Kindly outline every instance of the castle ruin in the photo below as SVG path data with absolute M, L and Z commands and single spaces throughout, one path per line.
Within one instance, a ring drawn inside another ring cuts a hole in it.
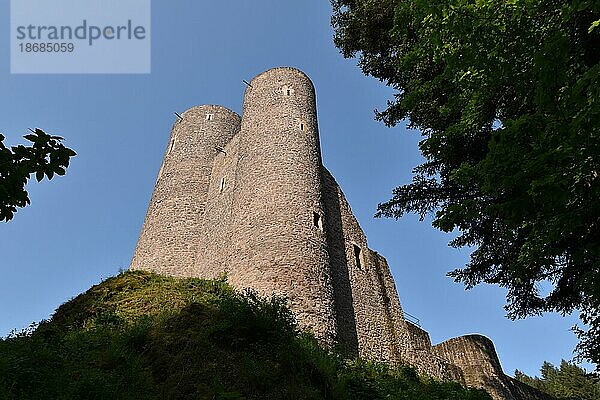
M 485 389 L 496 399 L 542 399 L 541 394 L 505 375 L 502 370 L 492 342 L 482 335 L 467 335 L 432 346 L 428 333 L 405 318 L 393 279 L 385 258 L 368 247 L 367 240 L 337 182 L 322 164 L 314 87 L 309 78 L 297 69 L 285 67 L 269 70 L 257 76 L 248 84 L 245 92 L 242 117 L 222 106 L 208 105 L 194 107 L 183 113 L 174 125 L 130 268 L 183 277 L 216 278 L 225 272 L 231 285 L 239 289 L 250 288 L 265 296 L 284 295 L 302 327 L 309 329 L 324 343 L 340 345 L 353 355 L 384 362 L 409 364 L 434 377 Z

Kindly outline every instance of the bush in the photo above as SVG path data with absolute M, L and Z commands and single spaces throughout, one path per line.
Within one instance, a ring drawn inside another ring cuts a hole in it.
M 421 379 L 412 368 L 405 367 L 394 369 L 384 365 L 357 360 L 348 361 L 338 353 L 322 348 L 312 335 L 299 331 L 283 298 L 261 299 L 254 292 L 236 293 L 223 280 L 177 279 L 139 272 L 128 272 L 105 281 L 60 307 L 50 321 L 42 322 L 37 328 L 0 340 L 0 399 L 305 399 L 490 399 L 484 392 L 466 389 L 457 384 Z

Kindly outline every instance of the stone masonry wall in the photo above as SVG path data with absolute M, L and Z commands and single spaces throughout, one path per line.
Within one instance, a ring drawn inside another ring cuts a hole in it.
M 368 248 L 367 241 L 341 189 L 331 174 L 323 167 L 323 196 L 325 200 L 326 226 L 335 299 L 336 314 L 338 330 L 338 339 L 347 350 L 364 358 L 394 363 L 406 363 L 414 366 L 421 372 L 440 379 L 463 382 L 460 369 L 433 353 L 427 332 L 413 326 L 405 321 L 394 281 L 385 258 Z M 360 253 L 356 254 L 356 249 L 360 249 Z
M 232 237 L 234 233 L 237 219 L 233 212 L 235 200 L 234 196 L 237 185 L 237 166 L 239 155 L 239 136 L 236 136 L 215 158 L 213 164 L 213 170 L 209 187 L 209 193 L 202 225 L 203 236 L 200 241 L 198 254 L 194 269 L 194 275 L 209 278 L 215 278 L 225 271 L 229 276 L 235 275 L 231 269 L 235 255 L 231 252 L 232 246 Z
M 411 351 L 414 346 L 410 339 L 410 335 L 408 334 L 407 323 L 404 317 L 403 310 L 399 298 L 395 283 L 386 259 L 381 255 L 375 251 L 369 249 L 369 254 L 379 285 L 379 290 L 382 297 L 384 308 L 386 324 L 390 336 L 392 355 L 391 362 L 401 362 L 407 359 L 407 356 Z
M 224 147 L 240 129 L 240 118 L 237 114 L 221 106 L 206 105 L 191 108 L 182 114 L 182 118 L 174 124 L 165 156 L 148 209 L 131 265 L 131 269 L 142 269 L 177 276 L 190 276 L 198 250 L 198 245 L 202 232 L 200 228 L 207 198 L 208 185 L 211 174 L 213 159 L 217 153 L 215 147 Z
M 514 396 L 510 389 L 509 379 L 504 375 L 493 344 L 488 338 L 480 335 L 467 335 L 448 340 L 433 347 L 435 353 L 461 368 L 465 381 L 468 386 L 479 388 L 484 388 L 496 399 L 505 399 L 509 400 L 521 398 Z
M 389 271 L 384 259 L 368 248 L 366 238 L 354 216 L 346 199 L 334 178 L 327 170 L 323 167 L 323 196 L 325 200 L 326 222 L 334 290 L 339 339 L 348 350 L 363 357 L 383 361 L 400 361 L 400 341 L 406 340 L 400 305 L 393 282 L 388 278 Z
M 325 227 L 330 263 L 330 270 L 333 285 L 334 303 L 334 311 L 336 319 L 338 344 L 347 354 L 359 357 L 359 350 L 356 315 L 354 307 L 354 301 L 350 279 L 350 270 L 351 266 L 347 258 L 346 241 L 344 234 L 340 201 L 341 194 L 337 183 L 329 172 L 322 166 L 322 186 L 325 220 Z
M 432 347 L 429 333 L 420 327 L 410 322 L 405 322 L 410 339 L 411 348 L 405 356 L 404 361 L 413 366 L 422 373 L 435 377 L 442 380 L 450 380 L 458 382 L 462 384 L 466 383 L 461 369 L 435 352 Z
M 431 351 L 432 347 L 430 338 L 428 333 L 419 327 L 413 324 L 414 323 L 407 322 L 407 329 L 409 333 L 414 350 L 427 350 Z

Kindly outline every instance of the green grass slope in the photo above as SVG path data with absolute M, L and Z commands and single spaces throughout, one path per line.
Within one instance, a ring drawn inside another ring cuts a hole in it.
M 384 365 L 349 359 L 321 348 L 311 335 L 298 332 L 291 314 L 280 299 L 261 299 L 251 293 L 238 294 L 223 281 L 209 281 L 197 279 L 179 279 L 140 272 L 126 272 L 97 285 L 60 307 L 50 321 L 42 322 L 34 331 L 13 335 L 0 341 L 0 399 L 325 399 L 490 399 L 484 391 L 466 389 L 455 383 L 443 383 L 419 376 L 409 367 L 391 369 Z

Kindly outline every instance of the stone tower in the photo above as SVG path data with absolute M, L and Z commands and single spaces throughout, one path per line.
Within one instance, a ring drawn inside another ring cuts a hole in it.
M 192 108 L 183 113 L 182 118 L 176 121 L 172 129 L 169 142 L 131 264 L 131 269 L 143 269 L 176 276 L 191 276 L 201 236 L 202 215 L 205 211 L 213 161 L 216 155 L 215 148 L 225 146 L 239 130 L 241 118 L 235 113 L 221 106 L 206 105 Z
M 321 163 L 314 88 L 310 80 L 300 70 L 281 68 L 268 71 L 254 78 L 246 89 L 241 127 L 236 139 L 216 155 L 213 182 L 209 189 L 209 203 L 204 217 L 206 237 L 199 252 L 194 271 L 195 276 L 213 276 L 226 270 L 230 283 L 237 287 L 252 287 L 267 296 L 274 293 L 287 296 L 291 307 L 306 326 L 326 341 L 333 341 L 335 334 L 335 322 L 333 312 L 333 291 L 329 274 L 329 258 L 321 220 L 315 227 L 314 220 L 323 216 L 323 203 L 321 193 Z
M 285 296 L 301 327 L 309 329 L 324 343 L 341 345 L 350 354 L 384 362 L 407 363 L 432 376 L 486 389 L 498 400 L 544 399 L 539 393 L 503 374 L 492 341 L 480 335 L 463 336 L 432 346 L 428 333 L 404 317 L 394 281 L 385 258 L 368 247 L 367 239 L 335 179 L 322 165 L 314 85 L 304 73 L 294 68 L 283 67 L 269 70 L 255 77 L 246 88 L 242 117 L 224 107 L 208 105 L 191 108 L 175 123 L 130 268 L 178 276 L 214 278 L 225 272 L 230 283 L 238 289 L 251 288 L 266 296 L 274 294 Z

